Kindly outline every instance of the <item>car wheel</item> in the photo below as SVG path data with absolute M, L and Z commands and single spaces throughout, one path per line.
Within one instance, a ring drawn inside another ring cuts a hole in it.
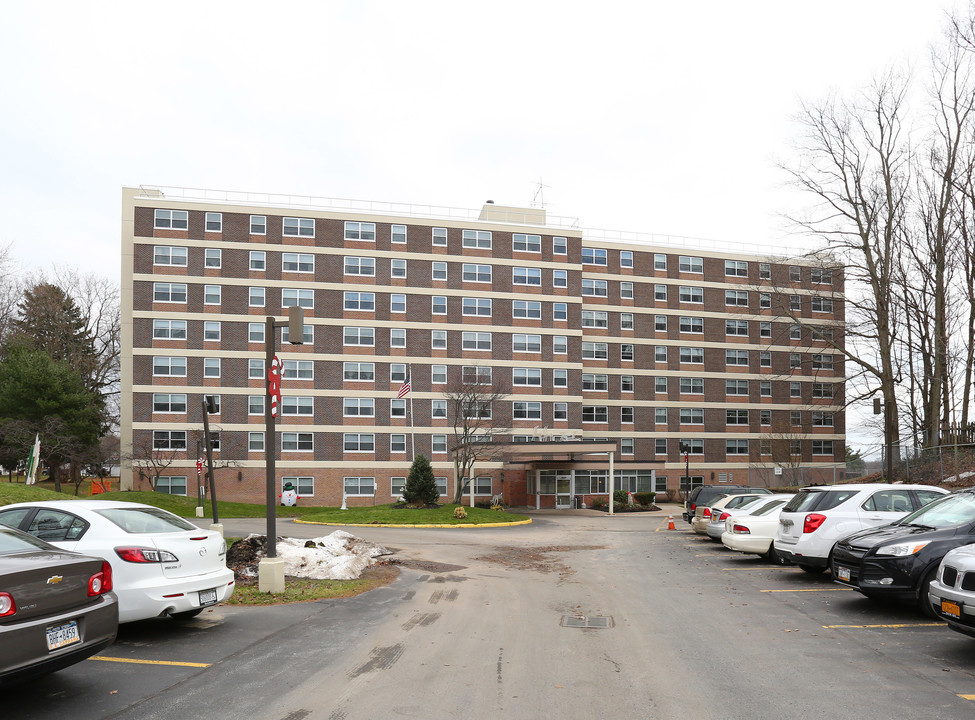
M 936 578 L 937 566 L 936 566 L 926 573 L 921 582 L 919 588 L 918 607 L 923 614 L 931 618 L 938 618 L 928 598 L 928 594 L 932 581 Z
M 777 565 L 785 565 L 786 561 L 778 554 L 774 547 L 774 543 L 770 543 L 768 551 L 762 556 L 768 561 Z
M 203 610 L 203 608 L 199 608 L 193 610 L 175 613 L 171 613 L 170 617 L 176 620 L 188 620 L 193 618 L 199 615 Z

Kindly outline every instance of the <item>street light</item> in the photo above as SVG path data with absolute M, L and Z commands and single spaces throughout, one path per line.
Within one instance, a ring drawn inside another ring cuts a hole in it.
M 266 352 L 265 356 L 266 380 L 265 417 L 266 498 L 266 556 L 258 563 L 258 586 L 260 592 L 280 593 L 284 591 L 284 562 L 277 557 L 276 546 L 276 474 L 275 461 L 276 455 L 275 416 L 272 412 L 271 397 L 279 395 L 279 389 L 271 384 L 274 372 L 272 368 L 275 358 L 275 328 L 289 327 L 289 344 L 303 344 L 304 324 L 304 310 L 299 306 L 291 306 L 289 310 L 288 322 L 277 321 L 271 316 L 266 317 L 265 338 Z

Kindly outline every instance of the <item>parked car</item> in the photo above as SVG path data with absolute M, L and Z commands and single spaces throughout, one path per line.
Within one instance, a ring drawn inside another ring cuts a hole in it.
M 888 524 L 899 519 L 947 493 L 946 489 L 924 485 L 915 485 L 875 483 L 809 487 L 801 489 L 782 510 L 774 543 L 775 550 L 781 557 L 808 572 L 822 572 L 829 567 L 830 554 L 836 541 L 860 530 Z
M 704 528 L 704 533 L 713 540 L 720 542 L 721 535 L 724 531 L 727 518 L 735 514 L 747 513 L 754 504 L 761 499 L 769 497 L 769 495 L 759 494 L 745 494 L 741 495 L 727 496 L 721 500 L 714 503 L 709 507 L 710 517 Z
M 88 658 L 114 642 L 118 626 L 118 603 L 112 588 L 111 566 L 101 558 L 63 551 L 22 532 L 0 526 L 0 688 L 34 677 L 53 672 Z
M 730 516 L 725 523 L 725 530 L 720 537 L 723 544 L 730 549 L 740 552 L 760 555 L 773 562 L 782 562 L 775 550 L 773 542 L 778 525 L 779 516 L 788 501 L 792 499 L 792 494 L 768 495 L 765 500 L 752 504 L 743 513 Z
M 929 599 L 933 612 L 948 623 L 949 628 L 958 632 L 975 637 L 975 545 L 966 545 L 952 550 L 944 556 L 937 572 L 929 587 Z
M 975 488 L 950 494 L 887 526 L 860 531 L 839 541 L 833 550 L 832 569 L 835 581 L 855 588 L 869 598 L 891 598 L 913 602 L 926 614 L 934 615 L 928 595 L 938 568 L 947 551 L 975 542 Z
M 119 621 L 123 623 L 166 615 L 179 619 L 191 618 L 207 607 L 229 599 L 235 587 L 233 572 L 226 566 L 226 544 L 219 533 L 201 529 L 174 514 L 152 506 L 129 502 L 86 500 L 71 500 L 13 504 L 0 508 L 0 524 L 19 529 L 63 549 L 81 552 L 101 557 L 111 564 L 119 607 Z
M 683 517 L 686 522 L 691 523 L 697 507 L 701 505 L 706 505 L 720 494 L 732 495 L 750 493 L 769 494 L 769 490 L 762 488 L 756 488 L 738 485 L 703 485 L 692 489 L 685 502 Z

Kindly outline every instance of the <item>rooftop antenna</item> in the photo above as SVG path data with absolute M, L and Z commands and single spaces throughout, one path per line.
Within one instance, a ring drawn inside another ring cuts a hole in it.
M 544 209 L 545 208 L 544 193 L 545 188 L 550 187 L 543 184 L 541 176 L 537 183 L 537 184 L 531 204 L 532 207 Z

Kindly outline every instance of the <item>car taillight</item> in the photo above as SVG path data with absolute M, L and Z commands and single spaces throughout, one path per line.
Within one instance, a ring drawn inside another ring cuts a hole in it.
M 112 570 L 111 566 L 107 561 L 103 561 L 101 571 L 92 576 L 89 580 L 88 587 L 88 596 L 92 597 L 106 593 L 112 589 Z
M 705 508 L 703 511 L 703 517 L 706 518 L 710 518 L 712 514 L 710 508 Z
M 732 532 L 736 534 L 750 534 L 750 530 L 746 527 L 738 524 L 734 524 L 732 528 Z
M 8 593 L 4 592 L 0 592 L 0 617 L 9 616 L 16 613 L 16 605 L 12 596 Z
M 115 552 L 124 561 L 136 563 L 154 563 L 178 561 L 178 558 L 168 551 L 142 547 L 116 547 Z
M 805 516 L 803 527 L 803 533 L 812 533 L 820 527 L 827 518 L 826 516 L 816 513 L 810 513 Z
M 727 520 L 730 516 L 730 512 L 724 512 L 719 516 L 718 521 L 720 521 L 718 522 Z
M 693 513 L 696 509 L 696 503 L 691 503 L 690 507 L 690 511 Z

